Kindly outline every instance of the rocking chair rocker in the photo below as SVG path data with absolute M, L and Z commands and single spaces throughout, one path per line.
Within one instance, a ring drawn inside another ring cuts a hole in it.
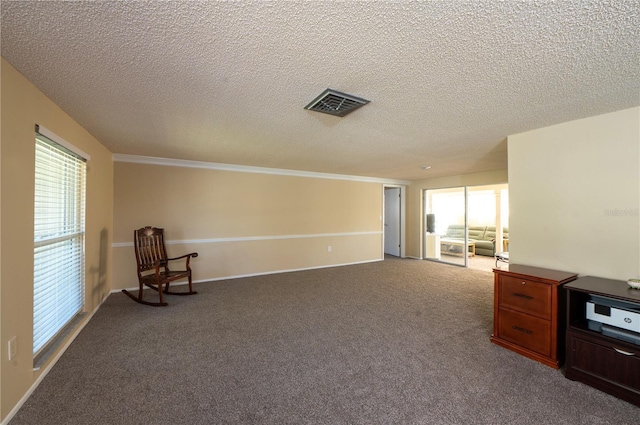
M 179 295 L 188 295 L 197 294 L 192 287 L 192 274 L 190 266 L 190 259 L 198 256 L 196 252 L 168 259 L 164 242 L 164 229 L 148 226 L 134 231 L 134 244 L 139 284 L 139 291 L 137 297 L 125 289 L 121 291 L 138 303 L 153 306 L 167 306 L 162 294 Z M 189 292 L 169 292 L 170 282 L 188 277 Z M 145 285 L 159 293 L 159 302 L 152 302 L 143 300 L 143 289 Z M 169 270 L 169 261 L 185 259 L 185 270 Z

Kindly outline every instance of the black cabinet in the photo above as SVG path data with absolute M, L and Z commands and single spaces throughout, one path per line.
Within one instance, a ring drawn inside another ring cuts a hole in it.
M 564 285 L 567 292 L 566 374 L 567 379 L 579 381 L 632 403 L 640 406 L 640 345 L 603 335 L 602 333 L 589 329 L 586 313 L 586 303 L 594 295 L 615 300 L 640 304 L 640 290 L 631 289 L 626 282 L 592 277 L 583 277 Z

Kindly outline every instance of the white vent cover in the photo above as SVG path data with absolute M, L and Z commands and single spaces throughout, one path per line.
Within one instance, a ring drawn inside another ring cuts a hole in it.
M 334 90 L 328 88 L 320 95 L 305 107 L 305 109 L 324 113 L 336 116 L 343 117 L 358 108 L 370 102 L 369 101 L 358 97 L 347 94 Z

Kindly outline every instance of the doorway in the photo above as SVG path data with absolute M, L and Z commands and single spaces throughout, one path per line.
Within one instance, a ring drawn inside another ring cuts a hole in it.
M 508 219 L 509 215 L 508 200 L 508 184 L 495 184 L 497 185 L 475 186 L 424 190 L 424 258 L 470 268 L 491 271 L 495 265 L 495 252 L 508 252 Z
M 469 243 L 467 220 L 467 191 L 465 186 L 452 188 L 429 190 L 425 191 L 425 251 L 427 259 L 443 262 L 460 266 L 467 266 L 468 256 L 474 254 L 475 245 Z

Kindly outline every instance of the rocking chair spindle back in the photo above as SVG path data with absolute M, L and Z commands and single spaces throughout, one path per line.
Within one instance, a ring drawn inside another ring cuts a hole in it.
M 167 306 L 162 294 L 183 295 L 190 295 L 198 293 L 192 288 L 192 274 L 190 266 L 190 259 L 199 255 L 195 252 L 173 258 L 168 258 L 164 240 L 164 229 L 147 226 L 134 231 L 134 246 L 136 259 L 139 288 L 138 296 L 134 295 L 125 289 L 123 293 L 140 303 L 153 306 Z M 174 281 L 187 278 L 189 291 L 175 292 L 169 292 L 169 284 Z M 144 285 L 159 292 L 159 302 L 151 302 L 143 299 L 143 291 Z M 185 264 L 184 270 L 170 270 L 169 261 L 184 260 Z

